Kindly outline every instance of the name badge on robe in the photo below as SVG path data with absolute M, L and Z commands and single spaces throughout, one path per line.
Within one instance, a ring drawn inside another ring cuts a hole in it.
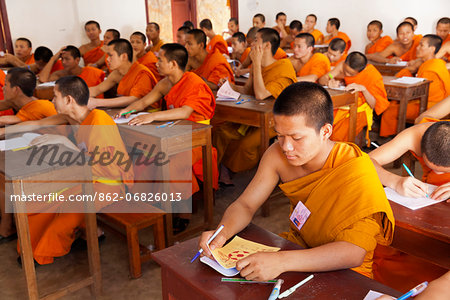
M 299 231 L 305 223 L 309 217 L 311 213 L 305 205 L 300 201 L 299 201 L 292 213 L 290 217 L 290 219 L 296 227 Z

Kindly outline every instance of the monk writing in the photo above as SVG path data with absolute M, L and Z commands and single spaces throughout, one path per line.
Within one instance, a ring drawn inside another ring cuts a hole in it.
M 386 47 L 393 43 L 393 39 L 388 36 L 380 36 L 383 32 L 383 26 L 381 22 L 377 20 L 373 20 L 368 24 L 367 29 L 367 37 L 370 42 L 366 45 L 365 50 L 365 55 L 383 51 Z
M 152 72 L 155 77 L 158 82 L 161 78 L 156 66 L 157 59 L 155 55 L 152 51 L 147 52 L 145 51 L 146 41 L 146 37 L 143 33 L 139 32 L 134 32 L 130 37 L 130 42 L 133 48 L 134 61 L 136 61 L 141 64 L 145 66 Z
M 204 31 L 206 35 L 209 39 L 209 43 L 206 45 L 206 49 L 208 53 L 213 53 L 216 49 L 222 54 L 228 55 L 228 46 L 226 42 L 221 35 L 216 35 L 213 29 L 213 28 L 211 20 L 207 19 L 203 19 L 200 23 L 199 25 L 200 29 Z
M 100 39 L 101 30 L 98 22 L 92 20 L 85 23 L 85 30 L 86 34 L 90 41 L 90 42 L 79 47 L 80 52 L 86 66 L 96 63 L 104 54 L 101 48 L 104 43 Z
M 425 78 L 431 81 L 428 93 L 428 104 L 427 108 L 429 108 L 450 95 L 450 75 L 443 60 L 435 58 L 435 54 L 439 51 L 442 42 L 441 38 L 436 35 L 425 35 L 417 48 L 417 57 L 421 59 L 424 63 L 419 68 L 417 72 L 417 77 Z M 387 136 L 395 134 L 397 131 L 399 103 L 394 101 L 393 101 L 384 113 L 382 117 L 380 129 L 380 136 Z M 419 100 L 408 103 L 406 115 L 406 119 L 415 119 L 419 114 Z M 402 76 L 413 76 L 408 67 L 401 71 Z
M 346 55 L 351 46 L 351 41 L 347 34 L 341 31 L 339 31 L 340 25 L 341 25 L 339 19 L 335 18 L 330 18 L 327 23 L 327 25 L 326 30 L 329 35 L 325 36 L 324 39 L 323 43 L 328 44 L 334 39 L 336 38 L 340 38 L 344 40 L 346 44 L 345 54 L 346 52 Z
M 333 115 L 333 107 L 331 98 L 325 89 L 315 83 L 300 82 L 287 87 L 276 99 L 273 110 L 275 130 L 279 140 L 271 145 L 263 156 L 255 176 L 240 197 L 227 208 L 219 224 L 225 227 L 209 245 L 211 249 L 222 247 L 227 240 L 245 228 L 251 221 L 255 213 L 269 197 L 277 185 L 290 200 L 290 213 L 294 221 L 294 207 L 311 214 L 305 224 L 290 222 L 289 231 L 282 234 L 283 237 L 308 249 L 253 254 L 238 261 L 236 267 L 247 280 L 266 280 L 276 278 L 282 273 L 290 271 L 305 272 L 320 272 L 350 268 L 369 277 L 372 277 L 372 256 L 377 243 L 389 244 L 393 237 L 394 220 L 392 212 L 369 156 L 352 144 L 331 142 Z M 211 258 L 211 253 L 206 243 L 215 231 L 209 231 L 202 234 L 199 245 L 203 250 L 203 254 Z
M 133 49 L 130 42 L 124 39 L 119 39 L 110 42 L 107 52 L 108 56 L 108 63 L 112 71 L 108 78 L 100 84 L 90 88 L 91 97 L 88 105 L 91 109 L 98 106 L 105 107 L 122 107 L 126 106 L 149 93 L 156 83 L 156 79 L 152 72 L 145 66 L 137 62 L 133 62 Z M 108 99 L 93 98 L 115 86 L 118 83 L 117 92 L 117 97 Z M 156 109 L 159 108 L 159 103 L 152 108 Z

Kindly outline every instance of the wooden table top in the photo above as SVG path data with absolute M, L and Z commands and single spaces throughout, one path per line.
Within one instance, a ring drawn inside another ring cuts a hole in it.
M 383 76 L 383 82 L 385 86 L 402 88 L 403 89 L 419 87 L 424 85 L 425 84 L 431 83 L 432 82 L 426 79 L 424 81 L 413 84 L 409 84 L 394 82 L 391 81 L 398 78 L 394 76 Z

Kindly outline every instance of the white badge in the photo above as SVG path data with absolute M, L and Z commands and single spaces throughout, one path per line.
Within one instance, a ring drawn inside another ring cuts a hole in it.
M 299 231 L 305 223 L 309 217 L 311 213 L 305 205 L 300 201 L 299 201 L 292 213 L 290 217 L 290 219 L 297 228 Z

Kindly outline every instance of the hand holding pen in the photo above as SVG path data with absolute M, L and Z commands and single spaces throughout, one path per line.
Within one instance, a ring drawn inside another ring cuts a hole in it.
M 199 244 L 200 250 L 199 249 L 199 254 L 203 253 L 206 256 L 212 259 L 213 259 L 212 255 L 209 249 L 214 250 L 214 249 L 222 247 L 225 243 L 227 239 L 224 233 L 222 230 L 224 226 L 222 224 L 215 232 L 213 231 L 208 231 L 203 233 L 200 238 Z

